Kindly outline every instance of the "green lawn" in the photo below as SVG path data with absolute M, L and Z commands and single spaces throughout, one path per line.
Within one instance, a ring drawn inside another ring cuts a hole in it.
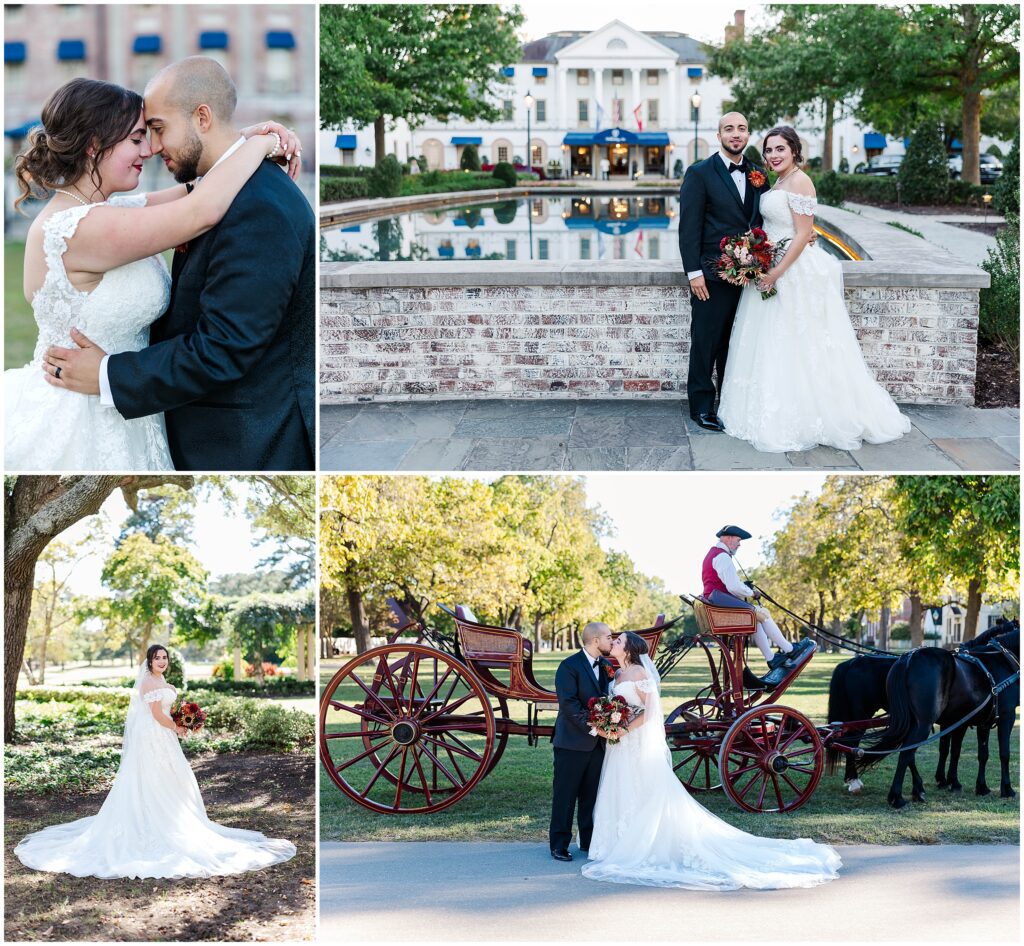
M 4 291 L 5 369 L 21 367 L 28 363 L 31 359 L 38 334 L 31 309 L 24 297 L 22 289 L 23 277 L 24 241 L 9 241 L 4 244 L 5 287 Z
M 987 780 L 996 793 L 983 799 L 972 793 L 976 772 L 976 741 L 972 732 L 965 741 L 959 772 L 965 791 L 956 795 L 934 788 L 933 778 L 937 757 L 937 742 L 918 751 L 918 765 L 926 784 L 927 802 L 895 813 L 885 802 L 895 760 L 884 762 L 866 776 L 864 794 L 851 797 L 845 790 L 841 773 L 823 776 L 811 800 L 796 812 L 782 815 L 749 814 L 734 807 L 721 791 L 699 795 L 702 804 L 740 829 L 780 837 L 809 837 L 831 843 L 1019 843 L 1019 802 L 998 797 L 999 767 L 995 735 L 991 738 Z M 524 737 L 512 737 L 499 765 L 466 798 L 447 810 L 431 815 L 379 815 L 349 801 L 321 770 L 320 791 L 321 839 L 326 840 L 545 840 L 550 810 L 552 755 L 548 740 L 529 748 Z M 846 656 L 818 655 L 780 701 L 805 713 L 816 723 L 825 723 L 829 680 L 833 667 Z M 663 708 L 666 713 L 707 684 L 707 661 L 693 651 L 663 683 Z M 562 655 L 542 654 L 535 669 L 541 685 L 553 687 L 554 671 Z M 321 687 L 327 683 L 342 661 L 322 662 Z M 1013 786 L 1019 786 L 1019 758 L 1010 760 Z M 513 714 L 525 720 L 525 704 L 514 704 Z M 1013 733 L 1012 746 L 1019 746 L 1019 724 Z M 542 716 L 542 723 L 553 723 L 553 711 Z M 909 776 L 904 793 L 909 798 Z M 755 659 L 753 670 L 761 669 Z

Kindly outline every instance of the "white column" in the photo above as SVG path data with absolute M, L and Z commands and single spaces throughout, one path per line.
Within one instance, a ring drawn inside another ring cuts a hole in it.
M 669 67 L 665 72 L 666 94 L 666 118 L 662 126 L 669 133 L 679 126 L 677 111 L 677 100 L 676 71 L 675 67 Z
M 315 627 L 311 624 L 304 629 L 307 641 L 306 649 L 307 669 L 307 678 L 316 682 L 317 637 Z
M 599 112 L 595 109 L 599 108 L 603 110 L 604 106 L 603 97 L 603 69 L 599 68 L 595 68 L 590 71 L 592 71 L 595 105 L 594 123 L 596 129 Z
M 240 645 L 236 644 L 234 648 L 233 661 L 234 679 L 239 680 L 244 679 L 244 672 L 242 666 L 242 653 Z
M 307 678 L 306 672 L 307 668 L 306 651 L 306 632 L 304 626 L 296 627 L 296 677 L 298 681 L 305 681 Z
M 640 83 L 639 79 L 641 70 L 638 68 L 631 68 L 632 78 L 632 101 L 628 108 L 631 113 L 637 106 L 641 104 L 640 93 Z M 629 116 L 634 119 L 635 125 L 635 116 Z M 641 122 L 643 113 L 641 109 Z
M 567 84 L 567 74 L 568 70 L 560 65 L 556 64 L 556 69 L 558 69 L 558 79 L 557 83 L 558 93 L 558 128 L 564 132 L 570 130 L 570 111 L 568 99 Z

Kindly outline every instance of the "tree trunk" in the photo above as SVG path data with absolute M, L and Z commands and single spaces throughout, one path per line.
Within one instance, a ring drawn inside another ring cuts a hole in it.
M 917 590 L 911 590 L 909 596 L 910 598 L 911 610 L 909 623 L 910 627 L 910 641 L 913 648 L 921 647 L 924 643 L 923 616 L 923 610 L 921 596 Z
M 314 681 L 316 680 L 316 668 L 315 629 L 311 623 L 305 630 L 307 637 L 306 655 L 307 659 L 307 679 Z
M 980 184 L 980 133 L 981 95 L 979 90 L 972 88 L 964 92 L 962 111 L 962 155 L 963 161 L 961 175 L 962 180 L 975 184 Z
M 386 154 L 385 133 L 385 116 L 378 116 L 374 122 L 374 142 L 375 150 L 374 165 L 378 164 L 382 161 Z
M 371 648 L 372 644 L 362 595 L 361 591 L 349 589 L 346 592 L 357 653 L 362 654 Z
M 540 653 L 541 633 L 541 626 L 542 618 L 538 613 L 533 623 L 533 635 L 534 653 Z
M 879 630 L 875 644 L 876 647 L 881 650 L 888 650 L 889 638 L 888 628 L 885 622 L 880 622 Z
M 20 561 L 7 560 L 5 564 L 4 632 L 4 738 L 7 743 L 13 739 L 15 724 L 14 713 L 18 678 L 24 653 L 32 598 L 36 553 L 29 558 L 24 556 Z
M 521 605 L 517 605 L 509 615 L 506 626 L 517 630 L 521 630 L 522 614 L 522 609 Z
M 824 114 L 825 118 L 824 137 L 822 164 L 822 171 L 828 171 L 833 169 L 834 112 L 835 112 L 835 101 L 828 97 L 824 102 Z
M 819 591 L 819 607 L 817 619 L 814 623 L 819 627 L 824 627 L 826 610 L 825 597 L 825 591 Z M 812 630 L 812 636 L 814 640 L 818 641 L 818 635 Z
M 977 634 L 979 617 L 982 603 L 981 580 L 977 578 L 971 578 L 968 585 L 968 596 L 963 638 L 964 643 L 973 640 Z
M 884 603 L 880 610 L 880 637 L 888 642 L 889 637 L 891 618 L 891 609 L 888 603 Z
M 233 658 L 234 679 L 239 680 L 243 679 L 244 673 L 242 663 L 242 651 L 240 643 L 236 643 L 234 647 Z

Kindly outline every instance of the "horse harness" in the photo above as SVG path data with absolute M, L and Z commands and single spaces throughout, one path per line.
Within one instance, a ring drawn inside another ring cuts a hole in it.
M 993 701 L 997 724 L 999 719 L 999 711 L 998 698 L 1001 693 L 1020 679 L 1020 667 L 1019 660 L 999 642 L 993 639 L 981 653 L 987 653 L 992 654 L 1001 653 L 1010 661 L 1010 665 L 1016 669 L 1004 679 L 997 683 L 988 668 L 978 657 L 975 652 L 970 651 L 963 645 L 952 653 L 954 657 L 979 668 L 989 682 L 991 693 L 989 699 Z

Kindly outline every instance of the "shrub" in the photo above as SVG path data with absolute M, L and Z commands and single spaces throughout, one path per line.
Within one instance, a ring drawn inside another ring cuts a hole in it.
M 322 164 L 318 166 L 321 178 L 326 177 L 364 178 L 370 175 L 374 169 L 372 166 L 351 166 L 328 164 Z
M 278 674 L 278 670 L 277 666 L 264 660 L 261 665 L 263 677 L 272 677 Z M 257 668 L 255 664 L 247 663 L 245 666 L 245 673 L 247 677 L 257 677 Z
M 844 196 L 844 200 L 851 201 L 864 200 L 868 202 L 883 203 L 897 203 L 896 181 L 895 177 L 879 177 L 860 174 L 840 175 Z
M 753 145 L 749 145 L 745 150 L 744 155 L 748 162 L 763 167 L 765 163 L 762 153 Z M 691 151 L 693 150 L 691 146 Z
M 503 182 L 505 187 L 512 187 L 516 186 L 517 180 L 517 174 L 512 164 L 508 162 L 498 162 L 495 166 L 492 172 L 492 176 Z
M 838 172 L 842 174 L 846 174 L 850 173 L 849 160 L 844 156 L 840 160 L 837 168 Z
M 263 704 L 254 711 L 248 712 L 244 723 L 243 744 L 246 748 L 267 749 L 282 751 L 312 745 L 315 737 L 315 723 L 312 715 L 298 710 L 288 710 L 273 704 Z
M 481 165 L 478 151 L 476 145 L 470 144 L 464 146 L 460 161 L 460 170 L 481 171 Z
M 892 625 L 889 636 L 891 640 L 910 640 L 910 627 L 909 623 L 904 622 L 900 622 Z
M 817 181 L 816 186 L 817 197 L 819 201 L 825 204 L 838 207 L 842 205 L 844 196 L 842 184 L 837 173 L 830 170 L 823 173 Z
M 340 178 L 329 177 L 320 181 L 320 198 L 323 203 L 333 202 L 364 198 L 369 195 L 368 181 L 363 178 Z
M 432 171 L 425 174 L 407 177 L 403 180 L 402 195 L 407 196 L 422 194 L 442 193 L 488 189 L 504 189 L 505 184 L 489 174 L 457 171 L 447 172 Z
M 79 703 L 94 703 L 110 707 L 127 708 L 131 693 L 126 689 L 109 687 L 95 688 L 80 687 L 31 688 L 17 691 L 16 699 L 40 703 L 58 702 Z
M 401 165 L 393 154 L 388 154 L 381 160 L 367 177 L 368 193 L 370 197 L 385 198 L 397 197 L 401 194 L 403 177 Z
M 180 651 L 173 648 L 168 648 L 169 661 L 169 665 L 164 675 L 165 680 L 180 691 L 184 689 L 186 685 L 186 679 L 184 659 Z
M 518 209 L 518 203 L 515 199 L 503 201 L 495 205 L 494 210 L 495 219 L 499 224 L 508 225 L 514 221 L 517 215 Z
M 232 659 L 225 659 L 213 666 L 211 673 L 212 677 L 226 681 L 233 681 L 234 677 L 234 664 Z
M 1019 193 L 1021 184 L 1019 162 L 1020 130 L 1015 135 L 1010 151 L 1003 162 L 1003 173 L 993 186 L 993 206 L 997 213 L 1005 216 L 1011 214 L 1019 215 Z
M 908 204 L 921 205 L 933 205 L 946 203 L 949 189 L 949 178 L 948 161 L 943 139 L 937 124 L 927 120 L 915 132 L 911 139 L 905 156 L 898 170 L 897 179 L 900 183 L 902 200 Z
M 948 202 L 954 204 L 960 204 L 977 207 L 983 206 L 982 195 L 990 190 L 987 185 L 976 185 L 960 179 L 951 179 L 948 184 Z
M 263 697 L 300 696 L 315 696 L 315 685 L 313 681 L 299 681 L 295 677 L 281 674 L 267 679 L 262 687 L 256 679 L 230 680 L 214 679 L 193 681 L 188 689 L 221 694 L 232 694 Z
M 983 339 L 1006 346 L 1018 361 L 1020 356 L 1020 274 L 1020 241 L 1019 216 L 1008 213 L 1006 226 L 1000 230 L 996 237 L 996 246 L 988 250 L 988 258 L 981 265 L 991 276 L 991 286 L 980 291 L 980 312 L 979 333 Z

